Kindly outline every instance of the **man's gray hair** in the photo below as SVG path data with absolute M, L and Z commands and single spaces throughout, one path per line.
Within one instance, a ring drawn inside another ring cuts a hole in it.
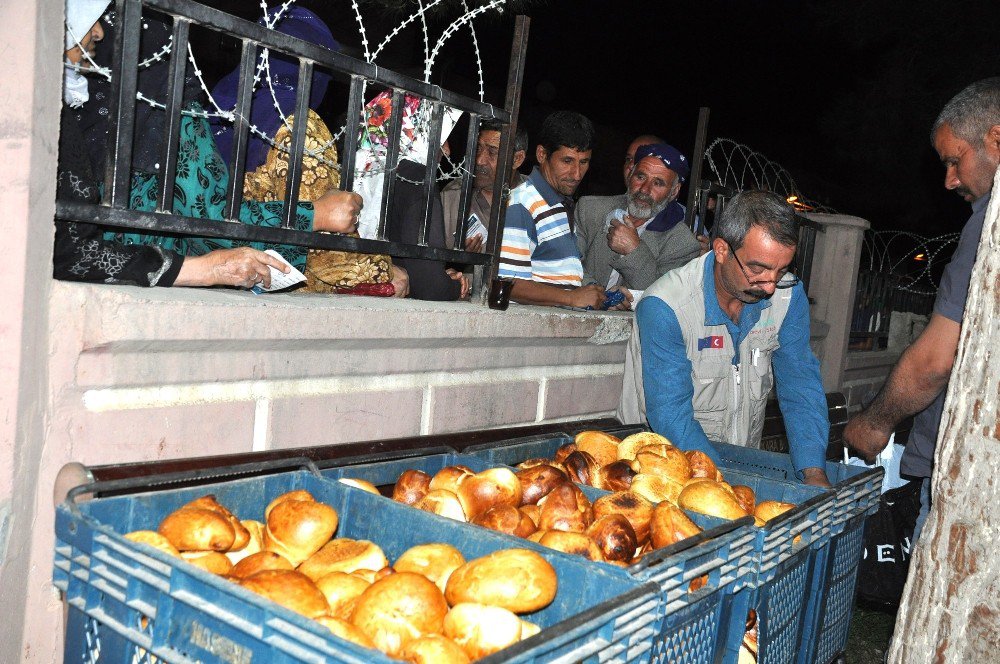
M 715 225 L 715 236 L 727 241 L 733 250 L 740 249 L 749 230 L 755 226 L 760 226 L 773 239 L 784 246 L 793 246 L 797 245 L 799 227 L 793 207 L 781 196 L 773 192 L 758 190 L 747 190 L 737 194 L 726 204 Z
M 978 150 L 983 144 L 984 137 L 992 126 L 1000 124 L 1000 77 L 992 77 L 972 83 L 956 95 L 947 103 L 934 122 L 931 134 L 932 145 L 936 133 L 946 123 L 954 135 Z

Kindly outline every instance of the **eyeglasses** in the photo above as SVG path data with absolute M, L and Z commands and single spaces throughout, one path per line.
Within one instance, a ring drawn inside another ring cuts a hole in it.
M 788 268 L 780 271 L 777 280 L 759 279 L 753 278 L 767 271 L 764 267 L 753 266 L 749 272 L 737 255 L 735 250 L 729 242 L 724 240 L 731 254 L 735 259 L 743 274 L 746 279 L 751 286 L 764 286 L 773 284 L 776 289 L 785 289 L 793 287 L 801 280 Z

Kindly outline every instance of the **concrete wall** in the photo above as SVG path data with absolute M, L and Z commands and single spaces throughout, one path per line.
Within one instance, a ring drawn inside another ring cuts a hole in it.
M 846 363 L 841 390 L 846 396 L 850 413 L 860 409 L 862 401 L 869 391 L 878 391 L 899 358 L 901 350 L 885 350 L 881 351 L 853 351 L 846 354 Z

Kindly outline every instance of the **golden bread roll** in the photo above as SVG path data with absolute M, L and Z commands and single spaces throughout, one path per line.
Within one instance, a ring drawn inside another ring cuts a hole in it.
M 757 504 L 754 512 L 754 516 L 766 522 L 796 507 L 794 503 L 781 502 L 781 501 L 766 500 Z
M 237 550 L 244 548 L 249 541 L 250 535 L 239 519 L 232 514 L 226 507 L 220 504 L 213 493 L 197 498 L 183 507 L 200 508 L 209 509 L 218 513 L 226 517 L 234 528 L 234 541 L 230 549 Z
M 584 533 L 555 530 L 543 531 L 542 536 L 538 539 L 538 543 L 549 548 L 573 555 L 578 555 L 592 561 L 600 562 L 605 560 L 601 549 L 596 542 Z
M 323 594 L 309 578 L 295 570 L 264 570 L 238 581 L 239 585 L 267 598 L 293 611 L 314 619 L 329 612 L 329 606 Z
M 282 554 L 296 567 L 312 555 L 331 539 L 338 526 L 338 514 L 332 507 L 320 502 L 289 499 L 276 504 L 268 514 L 264 536 L 264 548 Z
M 452 639 L 442 635 L 432 634 L 419 637 L 409 642 L 401 651 L 400 658 L 414 664 L 468 664 L 472 661 L 462 648 Z
M 271 501 L 265 509 L 264 518 L 265 516 L 265 522 L 271 511 L 276 505 L 286 500 L 298 500 L 310 502 L 315 502 L 315 499 L 309 491 L 303 489 L 299 489 L 284 493 L 278 496 Z
M 496 505 L 472 519 L 471 523 L 493 530 L 520 537 L 526 537 L 538 529 L 530 518 L 520 512 L 518 508 L 508 505 Z
M 518 470 L 516 474 L 521 485 L 522 493 L 521 505 L 533 505 L 550 492 L 555 486 L 568 480 L 566 473 L 547 463 Z
M 562 445 L 557 449 L 553 456 L 553 460 L 557 463 L 563 464 L 568 456 L 578 449 L 574 441 Z
M 576 434 L 574 441 L 578 450 L 589 453 L 600 467 L 610 464 L 618 459 L 618 446 L 620 439 L 610 434 L 599 431 L 584 431 Z
M 355 606 L 357 598 L 369 587 L 371 583 L 352 574 L 341 572 L 333 572 L 317 579 L 315 583 L 326 599 L 329 605 L 330 615 L 345 620 L 349 620 Z
M 653 503 L 632 490 L 613 493 L 599 498 L 593 503 L 593 515 L 595 520 L 609 514 L 620 514 L 626 517 L 635 531 L 637 541 L 640 546 L 646 543 L 649 539 L 650 525 L 653 509 Z
M 671 445 L 670 441 L 664 437 L 653 432 L 638 432 L 628 436 L 618 444 L 618 458 L 630 461 L 634 460 L 639 449 L 647 445 Z
M 669 502 L 662 502 L 654 507 L 651 525 L 651 544 L 654 549 L 662 548 L 696 535 L 702 532 L 701 528 L 694 523 L 681 509 Z
M 534 623 L 521 619 L 521 640 L 529 638 L 539 633 L 541 630 L 540 626 Z
M 388 560 L 379 546 L 370 541 L 345 538 L 338 538 L 329 541 L 311 556 L 299 565 L 298 570 L 310 578 L 314 580 L 332 572 L 342 572 L 349 573 L 359 569 L 380 570 L 388 565 Z
M 539 457 L 527 459 L 515 465 L 515 467 L 520 470 L 525 470 L 541 465 L 550 465 L 558 463 L 551 459 Z
M 381 569 L 376 572 L 373 578 L 373 582 L 381 579 L 389 575 L 396 573 L 392 566 L 387 565 Z
M 457 495 L 447 490 L 440 489 L 430 491 L 413 505 L 418 509 L 429 512 L 458 521 L 463 522 L 467 521 L 466 515 L 463 507 Z
M 444 635 L 453 640 L 463 649 L 470 659 L 475 660 L 488 656 L 520 641 L 521 637 L 521 621 L 513 612 L 500 607 L 468 602 L 455 604 L 444 619 Z
M 467 562 L 459 550 L 449 544 L 441 543 L 431 543 L 414 546 L 403 553 L 396 561 L 393 566 L 397 572 L 409 572 L 421 574 L 436 584 L 443 593 L 446 587 L 448 580 L 453 572 Z
M 380 579 L 367 588 L 357 599 L 351 622 L 370 638 L 378 649 L 393 657 L 398 657 L 409 642 L 423 635 L 441 633 L 448 606 L 442 593 L 434 583 L 420 574 L 401 572 Z
M 649 451 L 648 445 L 637 452 L 633 467 L 638 473 L 650 474 L 670 479 L 683 484 L 691 477 L 691 469 L 689 461 L 683 452 L 672 446 L 662 446 L 655 451 Z
M 593 520 L 592 506 L 589 500 L 579 487 L 571 483 L 567 482 L 556 487 L 539 502 L 540 511 L 538 528 L 544 530 L 559 530 L 571 532 L 584 532 Z
M 638 544 L 637 538 L 633 527 L 626 517 L 620 514 L 608 514 L 597 519 L 588 527 L 586 534 L 596 545 L 601 552 L 603 559 L 607 561 L 629 561 L 634 557 Z
M 453 466 L 447 466 L 438 471 L 432 478 L 429 484 L 429 491 L 446 490 L 451 492 L 457 495 L 459 486 L 468 478 L 475 474 L 471 469 L 463 465 L 457 465 Z
M 408 469 L 401 474 L 394 486 L 392 497 L 395 501 L 410 505 L 414 505 L 430 491 L 431 476 L 422 471 L 414 469 Z
M 640 473 L 633 478 L 630 490 L 642 496 L 653 504 L 665 501 L 676 504 L 679 495 L 685 485 L 669 477 L 650 474 Z
M 748 515 L 741 507 L 732 493 L 715 481 L 702 481 L 688 484 L 681 492 L 678 499 L 678 504 L 681 508 L 729 520 L 735 520 Z
M 293 569 L 292 564 L 283 556 L 277 553 L 270 551 L 260 551 L 244 558 L 233 566 L 230 575 L 237 579 L 248 577 L 260 571 L 267 570 L 289 570 Z
M 145 544 L 153 547 L 173 556 L 180 557 L 180 552 L 170 542 L 167 538 L 158 532 L 148 530 L 132 531 L 124 535 L 125 539 L 129 540 L 136 543 Z
M 315 619 L 321 624 L 330 630 L 335 636 L 363 647 L 374 649 L 375 645 L 364 633 L 348 621 L 336 617 L 328 616 L 322 616 Z
M 594 457 L 588 453 L 578 450 L 570 454 L 563 462 L 568 476 L 571 481 L 580 484 L 592 486 L 600 467 Z
M 232 563 L 223 553 L 215 551 L 183 551 L 180 555 L 184 560 L 213 574 L 224 576 L 229 575 L 233 567 Z
M 497 505 L 507 505 L 515 508 L 521 505 L 522 491 L 521 482 L 511 469 L 503 467 L 498 467 L 485 470 L 468 477 L 459 485 L 457 494 L 467 519 L 471 520 L 478 515 Z
M 690 465 L 692 478 L 705 478 L 716 481 L 722 481 L 723 477 L 717 468 L 714 462 L 708 455 L 701 451 L 697 450 L 689 450 L 685 452 Z
M 263 534 L 265 526 L 260 521 L 250 520 L 242 520 L 241 525 L 248 531 L 249 539 L 244 547 L 237 549 L 233 548 L 226 552 L 226 555 L 234 565 L 235 565 L 245 558 L 253 554 L 263 550 Z
M 366 581 L 369 585 L 375 582 L 378 574 L 379 570 L 364 568 L 353 570 L 350 574 Z
M 381 496 L 381 494 L 375 485 L 363 479 L 351 478 L 342 478 L 337 481 L 343 484 L 362 490 L 375 495 Z
M 629 489 L 636 473 L 632 468 L 630 462 L 623 460 L 618 460 L 614 462 L 597 469 L 595 475 L 592 479 L 593 486 L 609 491 L 621 491 Z
M 540 517 L 540 508 L 536 505 L 525 505 L 519 508 L 520 512 L 531 520 L 537 530 Z
M 479 602 L 502 607 L 519 614 L 538 610 L 548 605 L 555 597 L 558 583 L 555 570 L 549 562 L 535 551 L 515 548 L 497 551 L 467 563 L 453 572 L 447 584 L 445 595 L 452 606 L 462 602 Z
M 539 543 L 541 539 L 544 535 L 551 531 L 545 530 L 536 530 L 536 531 L 524 539 L 532 542 Z
M 754 514 L 756 509 L 756 500 L 754 491 L 751 487 L 744 485 L 734 485 L 731 487 L 737 501 L 743 510 L 750 514 Z
M 178 551 L 215 551 L 224 552 L 231 548 L 235 539 L 235 531 L 230 521 L 225 516 L 214 510 L 202 508 L 181 508 L 166 516 L 157 529 Z

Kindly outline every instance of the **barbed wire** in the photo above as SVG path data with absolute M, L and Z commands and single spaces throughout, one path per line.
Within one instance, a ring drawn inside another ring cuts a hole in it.
M 873 272 L 896 275 L 900 280 L 893 286 L 898 290 L 918 295 L 935 295 L 939 285 L 935 280 L 935 268 L 948 262 L 960 237 L 960 233 L 949 233 L 930 237 L 907 231 L 888 230 L 865 232 L 861 268 Z

